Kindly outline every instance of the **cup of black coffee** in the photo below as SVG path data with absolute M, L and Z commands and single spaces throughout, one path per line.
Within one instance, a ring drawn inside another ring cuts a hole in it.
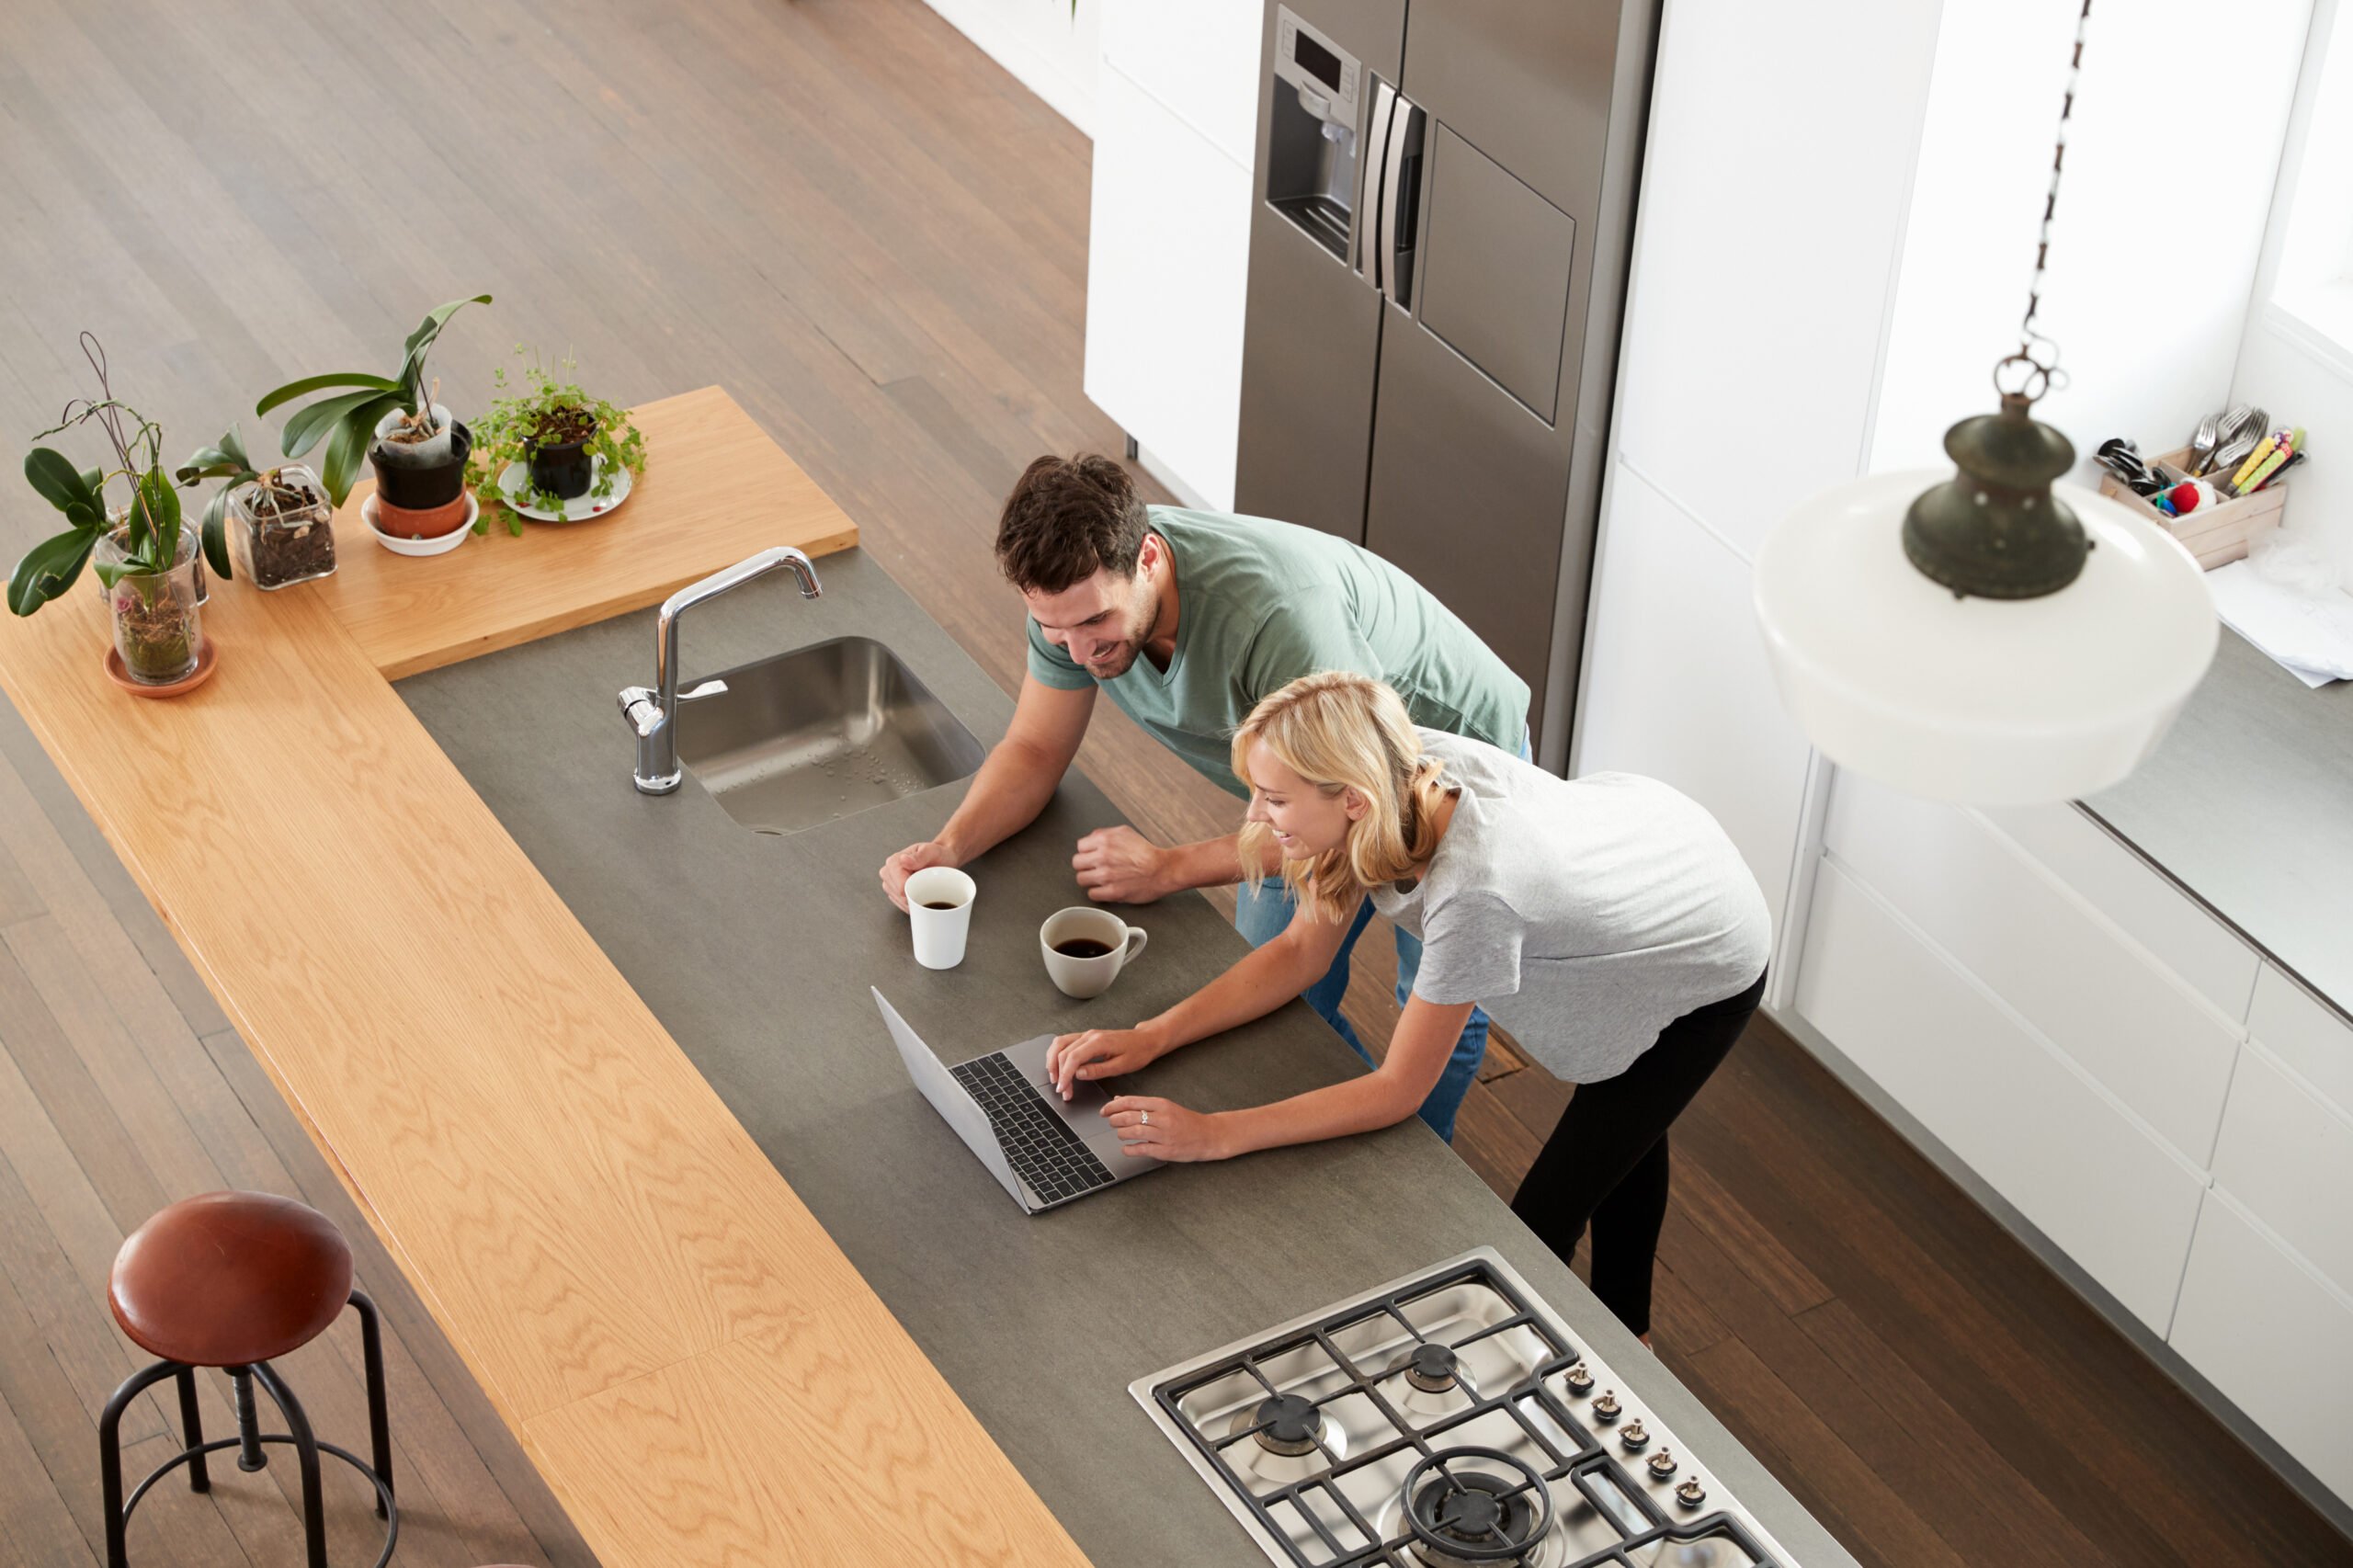
M 1041 955 L 1051 979 L 1065 994 L 1081 1000 L 1097 996 L 1108 988 L 1127 963 L 1142 953 L 1149 936 L 1142 927 L 1131 926 L 1106 909 L 1082 906 L 1063 909 L 1049 918 L 1040 928 Z

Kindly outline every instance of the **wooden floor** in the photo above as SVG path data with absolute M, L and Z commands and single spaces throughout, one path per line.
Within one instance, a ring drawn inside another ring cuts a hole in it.
M 397 48 L 377 11 L 277 0 L 6 0 L 0 30 L 0 429 L 28 437 L 84 387 L 74 333 L 105 338 L 120 393 L 165 424 L 169 457 L 210 440 L 278 381 L 339 367 L 381 369 L 426 306 L 487 289 L 498 301 L 459 316 L 433 363 L 449 403 L 474 410 L 515 341 L 575 356 L 592 390 L 624 404 L 721 381 L 863 526 L 866 546 L 1009 689 L 1020 676 L 1019 606 L 989 562 L 995 506 L 1030 456 L 1119 442 L 1080 390 L 1089 145 L 915 0 L 422 0 L 399 11 Z M 1760 1022 L 1683 1121 L 1658 1301 L 1660 1352 L 1867 1564 L 2344 1564 L 2353 1549 L 1789 1040 Z M 404 1563 L 589 1563 L 589 1556 L 28 732 L 0 707 L 0 1564 L 87 1564 L 100 1560 L 95 1419 L 133 1358 L 104 1308 L 106 1271 L 122 1235 L 170 1199 L 229 1184 L 301 1195 L 342 1221 L 389 1323 Z M 221 1465 L 210 1499 L 163 1488 L 141 1509 L 133 1560 L 198 1568 L 300 1560 L 282 1464 L 252 1477 Z M 1110 715 L 1082 759 L 1138 824 L 1163 838 L 1222 831 L 1233 804 Z M 1568 1093 L 1501 1046 L 1466 1107 L 1457 1146 L 1500 1193 L 1510 1191 Z M 357 1447 L 365 1426 L 348 1324 L 287 1363 L 326 1437 Z M 368 1561 L 374 1525 L 358 1484 L 330 1477 L 337 1562 Z M 1372 937 L 1350 1007 L 1372 1040 L 1387 1038 L 1386 946 Z M 0 555 L 54 528 L 28 492 L 0 487 Z M 150 1400 L 131 1417 L 131 1467 L 170 1450 L 165 1411 Z M 211 1383 L 206 1419 L 227 1431 L 224 1392 Z

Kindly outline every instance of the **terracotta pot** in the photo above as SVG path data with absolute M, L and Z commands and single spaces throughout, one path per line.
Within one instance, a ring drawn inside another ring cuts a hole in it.
M 377 499 L 377 528 L 392 538 L 440 538 L 464 525 L 468 511 L 469 494 L 461 488 L 456 498 L 446 505 L 417 510 L 386 504 L 380 490 Z

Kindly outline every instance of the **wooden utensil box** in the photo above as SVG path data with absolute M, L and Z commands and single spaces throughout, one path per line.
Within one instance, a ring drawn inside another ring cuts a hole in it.
M 2209 570 L 2246 557 L 2252 535 L 2279 522 L 2286 498 L 2287 483 L 2281 479 L 2249 495 L 2218 501 L 2180 517 L 2167 517 L 2150 501 L 2135 494 L 2110 474 L 2102 473 L 2099 493 L 2127 506 L 2171 534 L 2192 553 L 2202 569 Z M 2176 472 L 2186 472 L 2190 450 L 2183 449 L 2163 454 L 2156 460 Z

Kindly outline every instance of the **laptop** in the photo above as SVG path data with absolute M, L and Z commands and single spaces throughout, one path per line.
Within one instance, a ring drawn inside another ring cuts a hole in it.
M 1051 1089 L 1046 1057 L 1054 1037 L 1047 1034 L 951 1067 L 945 1066 L 876 989 L 873 996 L 915 1086 L 1024 1210 L 1034 1215 L 1152 1170 L 1164 1162 L 1127 1155 L 1099 1108 L 1112 1096 L 1098 1083 L 1078 1082 L 1069 1103 Z

